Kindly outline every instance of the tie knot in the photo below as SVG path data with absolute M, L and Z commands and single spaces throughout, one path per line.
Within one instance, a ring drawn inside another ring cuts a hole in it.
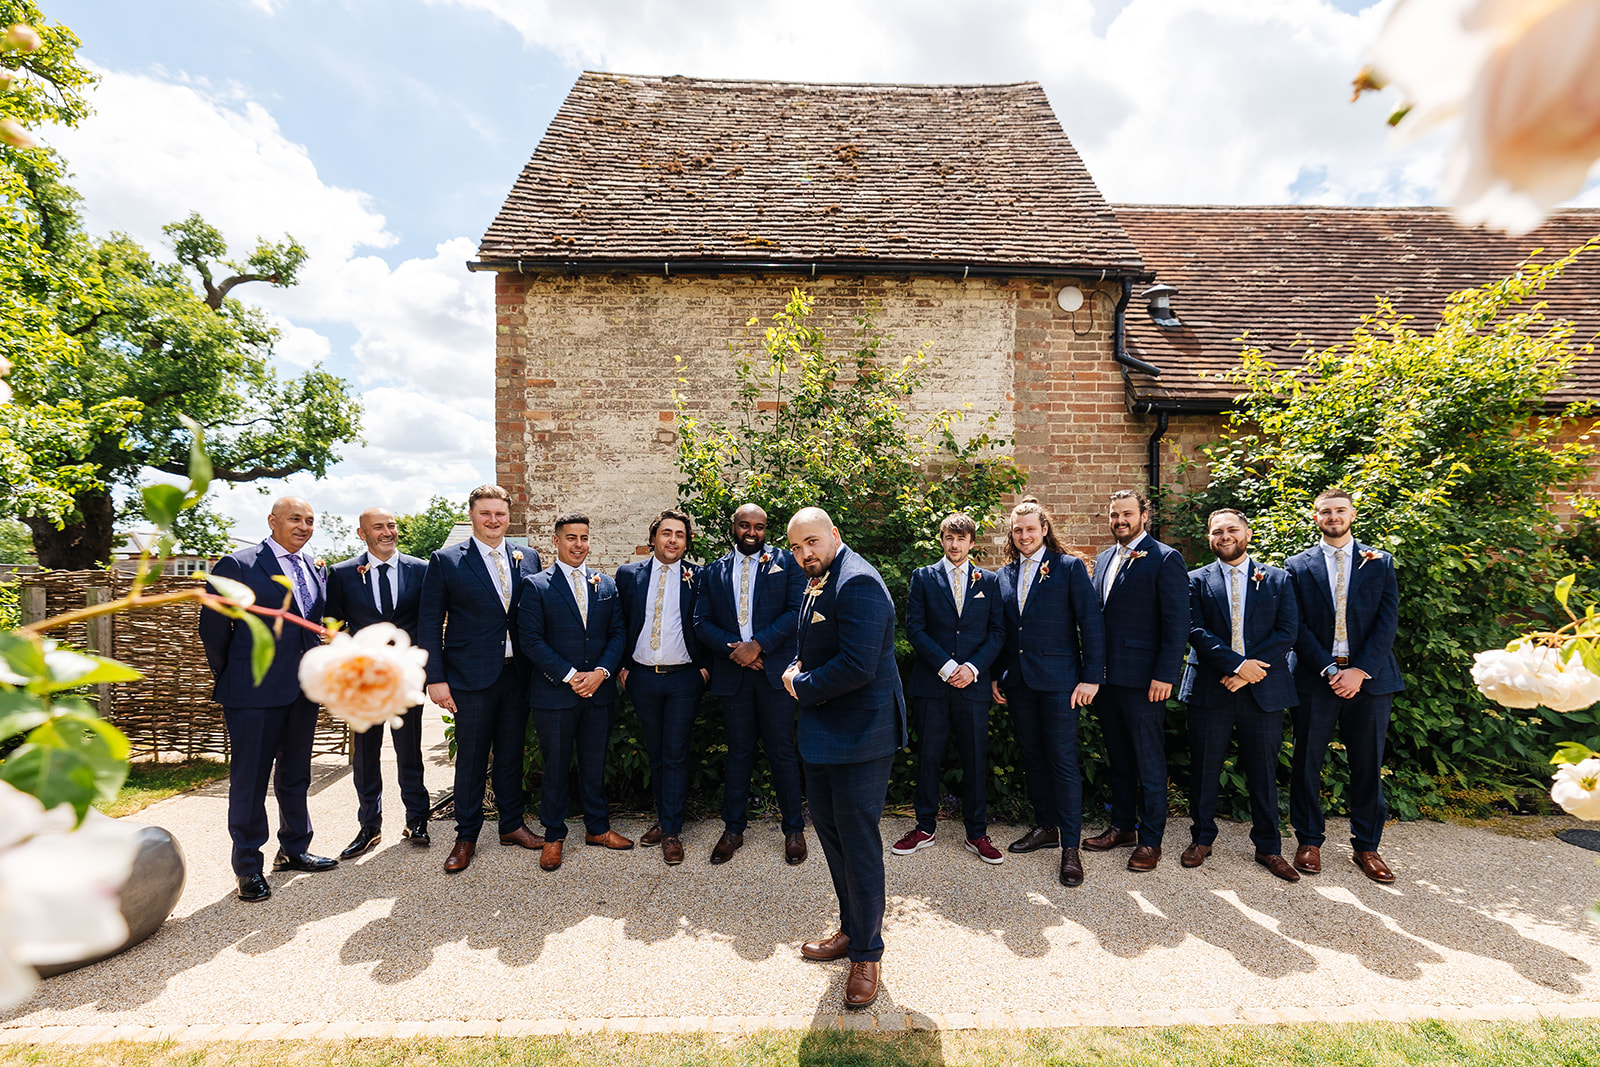
M 386 575 L 390 567 L 389 562 L 383 562 L 379 564 L 378 569 L 380 573 Z

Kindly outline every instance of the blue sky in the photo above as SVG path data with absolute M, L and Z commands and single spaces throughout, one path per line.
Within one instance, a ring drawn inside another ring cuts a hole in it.
M 1391 101 L 1348 102 L 1348 87 L 1385 10 L 1353 0 L 971 0 L 964 3 L 824 0 L 793 7 L 732 0 L 616 0 L 581 5 L 548 0 L 44 0 L 45 13 L 79 32 L 82 56 L 102 74 L 94 117 L 75 130 L 42 131 L 74 169 L 92 231 L 121 230 L 159 247 L 160 225 L 198 209 L 239 247 L 290 231 L 313 253 L 303 283 L 291 291 L 239 290 L 275 314 L 285 334 L 279 352 L 287 371 L 319 359 L 354 382 L 367 401 L 367 444 L 353 447 L 324 483 L 295 478 L 287 485 L 330 514 L 351 517 L 370 502 L 413 511 L 435 491 L 456 496 L 492 476 L 492 283 L 463 266 L 580 70 L 815 81 L 1043 82 L 1066 131 L 1111 202 L 1408 204 L 1432 202 L 1443 154 L 1439 143 L 1396 144 L 1382 122 Z M 267 501 L 251 489 L 218 497 L 244 537 L 258 534 Z

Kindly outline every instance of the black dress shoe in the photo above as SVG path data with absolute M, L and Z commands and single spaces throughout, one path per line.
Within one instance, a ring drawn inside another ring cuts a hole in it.
M 1020 838 L 1010 844 L 1007 850 L 1013 853 L 1027 853 L 1044 848 L 1059 848 L 1059 832 L 1057 827 L 1036 826 L 1032 827 Z
M 431 843 L 428 827 L 428 820 L 424 818 L 413 820 L 408 820 L 402 837 L 409 838 L 416 847 L 428 847 Z
M 314 873 L 328 870 L 338 866 L 338 860 L 306 853 L 290 855 L 280 851 L 275 858 L 272 867 L 274 871 L 291 870 Z
M 381 828 L 377 826 L 363 826 L 353 840 L 339 855 L 339 860 L 350 860 L 365 853 L 382 841 Z
M 237 894 L 240 901 L 253 902 L 268 899 L 272 894 L 271 888 L 262 874 L 239 876 L 237 880 L 238 884 Z

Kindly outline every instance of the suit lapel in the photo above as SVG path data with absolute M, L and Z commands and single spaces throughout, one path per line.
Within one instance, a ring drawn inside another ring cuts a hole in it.
M 1104 604 L 1107 598 L 1104 586 L 1107 567 L 1115 557 L 1116 545 L 1100 553 L 1096 561 L 1095 572 L 1093 578 L 1093 585 L 1097 596 Z
M 1228 581 L 1225 566 L 1218 560 L 1209 565 L 1210 572 L 1207 576 L 1207 583 L 1212 587 L 1213 595 L 1221 606 L 1224 620 L 1230 628 L 1229 633 L 1231 637 L 1232 613 L 1231 595 L 1228 586 Z
M 685 639 L 685 645 L 689 645 L 689 638 L 693 631 L 693 610 L 694 580 L 698 572 L 692 572 L 686 564 L 680 564 L 681 576 L 688 576 L 689 581 L 680 581 L 678 605 L 679 604 L 680 625 Z
M 949 578 L 949 572 L 946 567 L 944 561 L 940 562 L 934 565 L 935 582 L 941 587 L 944 597 L 949 604 L 951 611 L 959 616 L 960 613 L 956 611 L 956 606 L 953 592 Z M 962 581 L 968 580 L 964 574 Z M 967 598 L 963 597 L 963 606 Z
M 571 588 L 571 580 L 566 570 L 558 562 L 551 570 L 553 582 L 560 588 L 560 595 L 582 626 L 583 619 Z
M 1313 577 L 1314 582 L 1330 611 L 1335 607 L 1326 564 L 1326 558 L 1320 542 L 1309 551 L 1308 566 Z M 1347 582 L 1347 597 L 1349 587 Z
M 1367 548 L 1359 542 L 1352 539 L 1351 554 L 1347 576 L 1346 593 L 1347 613 L 1349 604 L 1354 596 L 1354 592 L 1359 580 L 1358 574 L 1362 569 L 1362 554 Z
M 289 581 L 287 609 L 295 614 L 304 617 L 295 594 L 293 585 L 294 579 L 292 575 L 286 574 L 278 562 L 276 554 L 268 543 L 262 542 L 257 557 L 256 565 L 271 578 L 282 577 Z M 282 587 L 280 583 L 272 582 L 275 587 Z
M 500 592 L 497 582 L 489 573 L 485 562 L 474 541 L 470 539 L 464 543 L 463 549 L 465 566 L 470 571 L 474 573 L 493 597 L 496 602 L 500 602 Z

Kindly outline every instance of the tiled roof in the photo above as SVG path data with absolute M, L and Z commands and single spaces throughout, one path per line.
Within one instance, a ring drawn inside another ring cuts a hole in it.
M 1437 320 L 1447 294 L 1504 277 L 1534 249 L 1545 248 L 1547 261 L 1600 233 L 1600 209 L 1558 211 L 1539 229 L 1521 239 L 1459 225 L 1442 209 L 1117 205 L 1115 212 L 1159 282 L 1178 287 L 1171 305 L 1182 327 L 1157 327 L 1137 293 L 1127 311 L 1129 353 L 1162 369 L 1160 378 L 1131 374 L 1133 399 L 1164 407 L 1222 411 L 1238 391 L 1219 376 L 1236 365 L 1242 333 L 1254 347 L 1285 354 L 1347 341 L 1362 316 L 1375 311 L 1374 297 L 1382 295 L 1423 324 Z M 1580 343 L 1600 332 L 1600 253 L 1581 256 L 1545 294 L 1551 315 L 1576 321 Z M 1570 386 L 1551 397 L 1558 401 L 1600 397 L 1600 361 L 1582 360 Z
M 1142 271 L 1139 255 L 1091 179 L 1038 84 L 947 86 L 814 84 L 631 76 L 586 71 L 578 79 L 480 244 L 484 264 L 539 266 L 672 261 L 674 268 L 707 261 L 835 267 L 925 263 L 943 268 Z

